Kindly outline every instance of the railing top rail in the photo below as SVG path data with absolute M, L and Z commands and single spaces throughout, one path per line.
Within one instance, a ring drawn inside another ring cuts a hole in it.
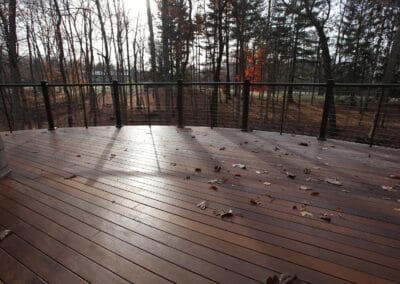
M 333 84 L 337 87 L 349 87 L 372 88 L 400 88 L 400 83 L 344 83 L 336 82 Z M 306 87 L 325 87 L 327 83 L 312 83 L 308 82 L 300 83 L 278 82 L 249 82 L 253 86 L 283 86 Z M 99 86 L 112 86 L 112 82 L 107 83 L 101 82 L 103 83 L 97 83 L 50 83 L 46 84 L 50 87 L 76 87 Z M 185 86 L 205 86 L 228 85 L 243 85 L 247 82 L 196 82 L 184 81 L 181 83 Z M 124 82 L 118 82 L 118 85 L 123 86 L 133 86 L 137 85 L 144 86 L 176 86 L 178 82 L 130 82 L 132 83 Z M 34 87 L 39 87 L 42 85 L 39 83 L 5 83 L 0 85 L 0 87 L 12 88 L 17 87 L 15 88 Z

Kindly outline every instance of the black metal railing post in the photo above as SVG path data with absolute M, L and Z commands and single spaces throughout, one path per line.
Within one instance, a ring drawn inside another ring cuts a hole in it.
M 379 97 L 378 104 L 377 108 L 375 113 L 374 113 L 372 126 L 369 135 L 369 147 L 373 147 L 371 146 L 373 145 L 377 127 L 380 119 L 381 110 L 385 95 L 385 91 L 384 87 L 382 87 L 382 91 Z
M 325 141 L 327 136 L 329 119 L 329 115 L 331 104 L 331 103 L 333 96 L 334 80 L 332 79 L 328 79 L 326 83 L 326 89 L 324 105 L 319 134 L 318 140 Z
M 45 106 L 46 114 L 48 122 L 48 130 L 53 131 L 56 129 L 54 123 L 53 115 L 52 113 L 50 99 L 49 94 L 48 85 L 46 81 L 41 81 L 41 85 L 43 98 Z
M 243 100 L 242 119 L 242 131 L 248 131 L 249 109 L 250 90 L 250 80 L 246 80 L 244 81 L 243 94 Z
M 178 117 L 177 124 L 178 128 L 184 128 L 183 103 L 183 80 L 179 79 L 177 82 L 177 89 L 178 87 L 177 94 L 177 105 Z
M 114 80 L 113 82 L 112 80 L 112 93 L 114 104 L 114 108 L 116 120 L 116 127 L 121 129 L 122 125 L 121 112 L 119 94 L 119 86 L 118 81 Z

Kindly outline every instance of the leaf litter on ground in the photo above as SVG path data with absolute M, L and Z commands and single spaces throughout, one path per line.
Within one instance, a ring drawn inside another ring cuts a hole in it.
M 331 221 L 331 217 L 326 213 L 322 214 L 324 215 L 320 215 L 320 219 L 330 223 Z
M 207 202 L 204 200 L 202 201 L 195 206 L 199 207 L 201 210 L 205 210 L 208 206 Z
M 295 179 L 296 177 L 296 175 L 288 171 L 286 173 L 287 177 L 289 177 L 291 179 Z
M 64 179 L 68 180 L 76 178 L 78 176 L 75 174 L 73 174 L 69 176 L 64 178 Z
M 390 177 L 388 178 L 400 180 L 400 175 L 396 175 L 392 174 L 388 176 Z
M 246 165 L 238 163 L 239 164 L 232 164 L 232 167 L 236 168 L 245 169 L 246 169 Z
M 250 200 L 250 204 L 255 205 L 260 205 L 262 204 L 259 197 L 255 197 L 257 198 L 251 198 Z
M 325 178 L 325 182 L 335 185 L 340 186 L 343 184 L 337 179 L 335 178 Z
M 217 165 L 215 166 L 214 167 L 214 172 L 220 172 L 222 168 L 223 167 Z
M 300 215 L 304 217 L 308 217 L 313 218 L 314 215 L 311 213 L 307 211 L 302 211 L 301 210 Z
M 3 229 L 5 230 L 0 231 L 0 241 L 2 241 L 10 235 L 12 234 L 12 231 L 8 229 Z

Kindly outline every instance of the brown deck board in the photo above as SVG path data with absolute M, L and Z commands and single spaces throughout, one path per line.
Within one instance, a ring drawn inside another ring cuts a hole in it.
M 66 282 L 70 281 L 74 283 L 88 283 L 66 268 L 61 264 L 55 261 L 22 239 L 14 233 L 7 237 L 4 241 L 0 242 L 0 248 L 18 260 L 23 265 L 31 270 L 41 278 L 53 283 L 58 282 Z M 0 225 L 0 229 L 5 229 L 4 227 Z
M 382 190 L 381 185 L 396 186 L 396 181 L 386 178 L 390 174 L 399 174 L 400 151 L 376 147 L 369 150 L 366 146 L 337 141 L 317 142 L 308 137 L 281 136 L 265 132 L 243 133 L 237 130 L 197 128 L 179 131 L 172 127 L 124 127 L 119 131 L 112 127 L 59 129 L 55 132 L 39 131 L 21 131 L 5 137 L 6 151 L 14 173 L 0 183 L 0 225 L 16 231 L 16 238 L 26 246 L 26 254 L 19 255 L 11 250 L 4 252 L 19 265 L 46 281 L 57 278 L 57 268 L 66 275 L 62 282 L 69 276 L 92 282 L 116 281 L 128 281 L 140 283 L 170 281 L 181 283 L 194 282 L 248 283 L 262 280 L 276 273 L 295 273 L 303 280 L 313 283 L 395 283 L 399 280 L 400 260 L 400 223 L 398 212 L 394 210 L 399 194 Z M 230 209 L 243 215 L 225 221 L 212 213 L 214 209 Z M 225 176 L 229 179 L 215 191 L 209 189 L 208 180 Z M 308 211 L 314 214 L 313 218 L 302 217 L 293 205 L 299 209 L 304 201 L 309 202 Z M 337 177 L 343 182 L 343 187 L 336 187 L 323 182 L 324 177 Z M 308 185 L 321 194 L 316 197 L 298 190 L 299 185 Z M 305 181 L 304 167 L 311 167 L 313 181 Z M 332 223 L 326 223 L 317 217 L 324 213 L 332 214 Z M 285 176 L 283 168 L 297 174 L 296 180 L 290 180 Z M 203 211 L 195 205 L 202 200 L 207 200 L 209 208 Z M 249 202 L 251 198 L 260 198 L 262 204 L 256 207 Z M 56 267 L 53 272 L 42 267 L 47 261 Z M 247 170 L 232 168 L 234 163 L 246 164 Z M 214 165 L 222 165 L 222 171 L 216 174 L 213 170 Z M 297 141 L 309 141 L 310 147 L 299 146 Z M 66 259 L 57 253 L 62 247 L 68 255 Z M 33 265 L 29 260 L 30 254 L 40 260 Z M 272 182 L 271 187 L 264 187 L 263 181 Z M 194 168 L 202 168 L 201 173 L 194 173 Z M 233 178 L 236 172 L 241 174 L 241 178 Z M 256 174 L 266 169 L 267 174 Z M 188 175 L 192 176 L 190 180 L 183 179 Z M 67 180 L 73 173 L 77 176 Z
M 38 283 L 46 283 L 30 270 L 23 265 L 1 248 L 0 249 L 0 282 L 11 283 L 22 283 L 20 284 L 29 283 L 35 284 Z

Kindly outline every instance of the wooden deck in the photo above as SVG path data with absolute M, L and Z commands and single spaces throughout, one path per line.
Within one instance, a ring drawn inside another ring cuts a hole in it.
M 262 282 L 269 276 L 282 273 L 295 274 L 303 281 L 313 283 L 400 283 L 400 181 L 387 176 L 400 174 L 400 151 L 338 141 L 319 142 L 314 138 L 263 132 L 246 133 L 233 129 L 188 128 L 182 131 L 170 126 L 145 127 L 138 126 L 118 129 L 111 127 L 59 129 L 54 132 L 42 130 L 16 132 L 12 134 L 1 133 L 13 173 L 0 182 L 0 230 L 10 229 L 13 233 L 0 242 L 0 282 L 15 283 L 57 282 L 62 283 L 90 282 L 95 283 L 164 283 L 168 282 L 187 283 L 247 283 Z M 337 178 L 343 185 L 328 184 L 325 178 Z M 233 209 L 233 215 L 222 218 L 219 213 Z M 208 206 L 204 211 L 195 205 L 205 200 Z M 235 168 L 232 164 L 243 164 L 247 169 Z M 295 179 L 288 178 L 287 171 L 296 175 Z M 221 172 L 215 172 L 215 166 L 221 166 Z M 222 183 L 209 184 L 215 178 Z M 311 170 L 310 174 L 304 173 L 306 168 Z M 302 185 L 313 190 L 300 189 Z

